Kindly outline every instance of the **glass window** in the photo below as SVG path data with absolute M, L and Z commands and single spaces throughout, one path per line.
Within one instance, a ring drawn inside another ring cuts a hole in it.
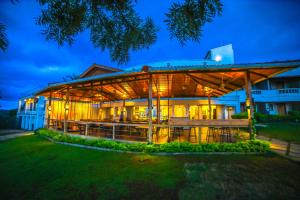
M 174 105 L 174 117 L 186 117 L 186 106 L 184 105 Z

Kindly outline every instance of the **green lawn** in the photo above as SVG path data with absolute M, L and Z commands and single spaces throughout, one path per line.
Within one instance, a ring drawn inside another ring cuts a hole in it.
M 299 143 L 300 143 L 300 123 L 295 123 L 289 122 L 291 123 L 285 122 L 280 122 L 276 123 L 269 123 L 267 127 L 258 127 L 258 133 L 259 135 L 263 135 L 271 138 L 275 138 L 283 140 L 288 141 Z
M 27 136 L 0 143 L 0 199 L 135 199 L 238 199 L 297 199 L 300 195 L 300 165 L 274 155 L 258 156 L 198 156 L 157 156 L 142 154 L 128 154 L 97 151 L 55 144 L 36 136 Z

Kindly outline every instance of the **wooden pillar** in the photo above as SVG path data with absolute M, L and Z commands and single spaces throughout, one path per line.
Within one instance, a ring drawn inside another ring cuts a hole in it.
M 67 131 L 67 124 L 69 109 L 69 88 L 68 86 L 66 94 L 66 98 L 64 106 L 64 133 L 68 132 Z
M 248 122 L 249 120 L 248 128 L 249 126 L 250 139 L 255 139 L 254 115 L 254 110 L 252 96 L 252 86 L 250 77 L 250 73 L 248 70 L 245 74 L 245 82 L 246 100 L 246 107 L 248 115 Z
M 153 129 L 152 120 L 152 111 L 153 107 L 152 100 L 152 76 L 150 73 L 148 88 L 148 93 L 149 91 L 148 98 L 148 118 L 149 122 L 148 137 L 148 142 L 151 143 L 152 143 L 152 127 Z
M 208 111 L 209 113 L 208 112 L 209 115 L 208 117 L 210 121 L 211 118 L 211 110 L 212 112 L 211 105 L 211 97 L 209 92 L 208 94 Z
M 157 106 L 156 104 L 157 108 L 157 124 L 161 123 L 160 122 L 160 96 L 159 81 L 159 77 L 157 80 L 157 86 L 156 84 L 157 92 Z
M 47 124 L 47 128 L 50 128 L 50 122 L 51 124 L 50 117 L 51 119 L 52 106 L 51 108 L 52 104 L 52 91 L 50 91 L 49 101 L 47 110 L 48 110 Z
M 168 143 L 170 140 L 170 130 L 171 132 L 170 127 L 170 89 L 169 78 L 169 74 L 167 74 L 167 79 L 168 85 L 167 83 L 168 92 L 167 90 L 168 94 L 168 98 L 167 102 L 168 110 L 168 121 L 167 119 L 168 125 Z

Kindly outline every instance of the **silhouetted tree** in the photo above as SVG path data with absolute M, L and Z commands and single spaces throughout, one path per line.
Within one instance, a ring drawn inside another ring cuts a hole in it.
M 150 17 L 143 19 L 139 16 L 134 7 L 138 0 L 37 0 L 42 7 L 40 16 L 36 19 L 36 23 L 42 27 L 42 34 L 44 34 L 47 40 L 54 40 L 60 45 L 67 44 L 71 45 L 75 40 L 77 35 L 85 30 L 90 30 L 90 38 L 94 46 L 103 50 L 108 50 L 112 61 L 123 64 L 129 61 L 129 52 L 148 48 L 156 41 L 158 29 Z M 177 39 L 182 46 L 188 41 L 192 41 L 199 42 L 201 37 L 203 27 L 206 23 L 211 22 L 216 15 L 221 15 L 223 6 L 220 0 L 182 0 L 184 1 L 172 3 L 166 15 L 165 23 L 170 33 L 170 37 Z M 0 30 L 0 39 L 4 38 L 3 42 L 0 43 L 6 50 L 8 42 L 5 33 L 5 28 L 4 24 Z M 18 0 L 11 0 L 13 4 Z
M 4 24 L 0 23 L 0 48 L 3 52 L 4 51 L 7 49 L 9 43 L 8 40 L 6 32 L 6 26 Z
M 138 50 L 148 48 L 156 41 L 158 28 L 154 24 L 153 20 L 148 17 L 144 20 L 139 16 L 134 8 L 134 4 L 138 1 L 126 0 L 75 0 L 71 1 L 67 0 L 38 0 L 43 7 L 41 15 L 36 22 L 44 28 L 42 32 L 48 40 L 55 40 L 60 46 L 65 43 L 72 44 L 77 34 L 87 29 L 90 29 L 90 37 L 93 44 L 103 50 L 107 49 L 110 53 L 111 59 L 121 64 L 126 63 L 129 59 L 129 52 Z M 211 22 L 214 17 L 221 14 L 223 5 L 219 0 L 185 0 L 181 3 L 173 3 L 166 14 L 166 24 L 170 32 L 171 38 L 175 38 L 183 45 L 189 40 L 200 42 L 201 34 L 203 25 L 208 22 Z

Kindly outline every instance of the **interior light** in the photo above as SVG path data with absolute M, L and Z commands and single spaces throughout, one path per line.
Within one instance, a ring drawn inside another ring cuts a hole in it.
M 68 102 L 65 106 L 65 110 L 69 110 L 69 105 Z

